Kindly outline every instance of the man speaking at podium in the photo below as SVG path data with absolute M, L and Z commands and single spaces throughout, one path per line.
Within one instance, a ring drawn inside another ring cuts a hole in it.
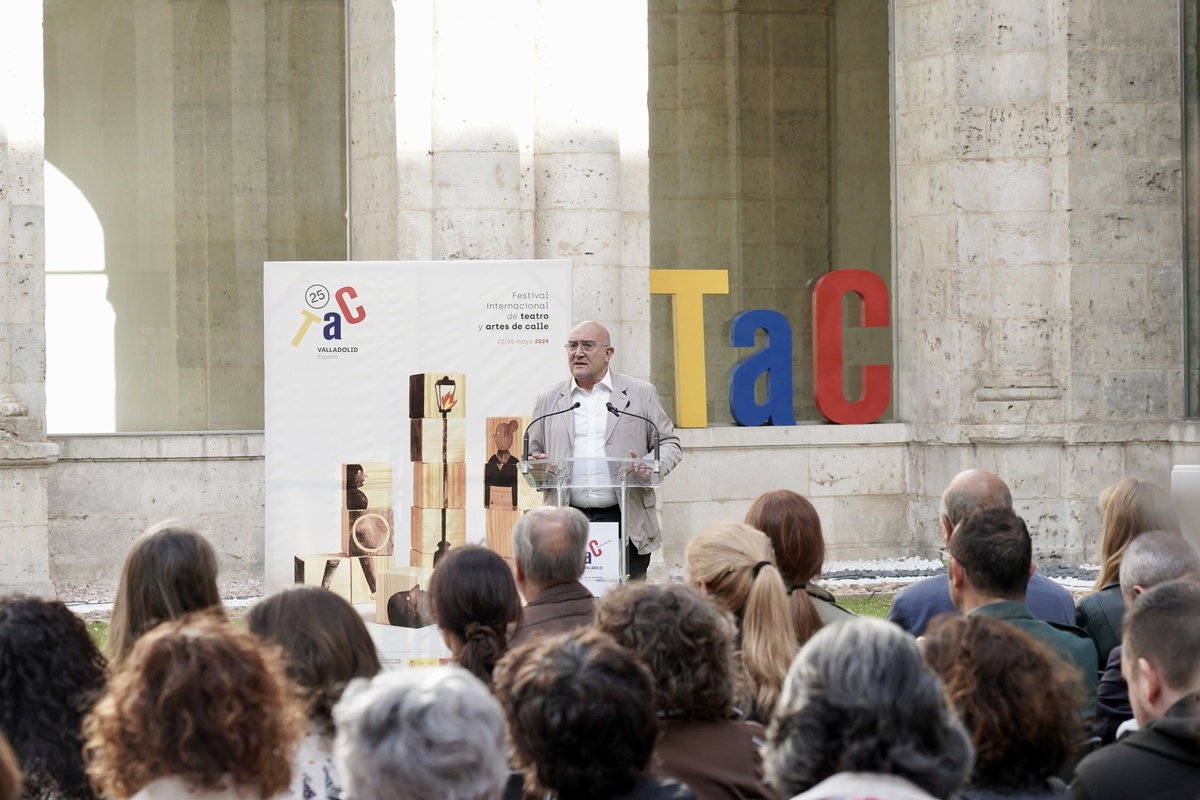
M 607 367 L 614 352 L 608 330 L 594 321 L 584 321 L 571 330 L 565 348 L 572 377 L 539 396 L 533 412 L 527 453 L 530 459 L 639 458 L 653 459 L 656 428 L 661 472 L 664 476 L 681 460 L 682 452 L 673 424 L 664 411 L 656 389 L 650 383 L 613 372 Z M 635 487 L 632 480 L 627 486 L 627 507 L 625 511 L 626 561 L 630 579 L 644 579 L 652 551 L 661 547 L 661 534 L 656 514 L 654 490 Z M 611 488 L 612 479 L 605 466 L 589 471 L 578 462 L 573 469 L 570 505 L 582 511 L 592 522 L 621 522 L 619 490 Z

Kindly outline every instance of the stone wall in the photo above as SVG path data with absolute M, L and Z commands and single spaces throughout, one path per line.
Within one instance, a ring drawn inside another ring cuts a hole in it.
M 49 536 L 50 574 L 59 592 L 75 593 L 70 587 L 87 586 L 92 596 L 115 592 L 125 554 L 135 538 L 148 526 L 171 517 L 183 517 L 201 523 L 218 551 L 221 583 L 261 588 L 264 569 L 264 467 L 262 434 L 169 434 L 165 435 L 54 437 L 62 456 L 49 472 Z

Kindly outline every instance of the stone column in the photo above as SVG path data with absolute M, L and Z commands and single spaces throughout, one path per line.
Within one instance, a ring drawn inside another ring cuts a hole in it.
M 1127 474 L 1169 480 L 1169 419 L 1182 414 L 1182 323 L 1179 305 L 1180 257 L 1178 7 L 1174 0 L 1071 0 L 992 0 L 897 0 L 895 11 L 898 386 L 901 418 L 914 424 L 912 526 L 927 549 L 936 541 L 937 498 L 952 474 L 965 467 L 991 468 L 1008 481 L 1040 553 L 1095 559 L 1100 528 L 1096 497 L 1104 487 Z
M 0 27 L 0 593 L 21 592 L 50 597 L 55 593 L 50 579 L 47 516 L 47 482 L 49 466 L 57 457 L 58 447 L 44 440 L 45 386 L 45 309 L 43 152 L 42 8 L 40 3 L 20 3 L 6 9 L 4 25 Z
M 349 0 L 352 249 L 354 259 L 573 259 L 575 316 L 609 323 L 620 371 L 644 377 L 649 374 L 649 222 L 646 4 L 568 4 L 527 0 L 396 4 L 382 0 Z

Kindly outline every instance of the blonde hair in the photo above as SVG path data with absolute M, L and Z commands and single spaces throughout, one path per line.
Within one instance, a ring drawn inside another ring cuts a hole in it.
M 689 542 L 685 552 L 686 569 L 692 580 L 703 585 L 717 606 L 737 617 L 741 625 L 741 658 L 759 714 L 765 720 L 769 718 L 778 700 L 785 677 L 798 648 L 793 627 L 786 588 L 776 565 L 770 542 L 765 534 L 745 524 L 728 522 L 719 524 L 701 533 Z
M 115 670 L 129 654 L 138 638 L 159 624 L 197 611 L 207 611 L 221 619 L 226 618 L 217 584 L 217 558 L 214 548 L 195 526 L 180 518 L 170 518 L 150 527 L 136 539 L 125 559 L 113 608 L 106 646 L 110 666 Z
M 1093 588 L 1095 592 L 1118 579 L 1121 561 L 1126 548 L 1135 538 L 1148 531 L 1160 530 L 1181 533 L 1180 523 L 1167 489 L 1155 482 L 1138 478 L 1125 478 L 1105 488 L 1098 499 L 1103 525 L 1101 548 L 1101 568 Z

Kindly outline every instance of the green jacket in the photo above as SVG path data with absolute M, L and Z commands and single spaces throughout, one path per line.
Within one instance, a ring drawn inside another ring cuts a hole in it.
M 978 607 L 969 613 L 1003 621 L 1050 645 L 1059 656 L 1069 663 L 1077 666 L 1080 673 L 1081 683 L 1086 695 L 1083 718 L 1090 721 L 1095 715 L 1098 683 L 1097 654 L 1095 645 L 1086 632 L 1074 626 L 1046 622 L 1035 618 L 1024 602 L 1012 601 L 1001 601 Z

